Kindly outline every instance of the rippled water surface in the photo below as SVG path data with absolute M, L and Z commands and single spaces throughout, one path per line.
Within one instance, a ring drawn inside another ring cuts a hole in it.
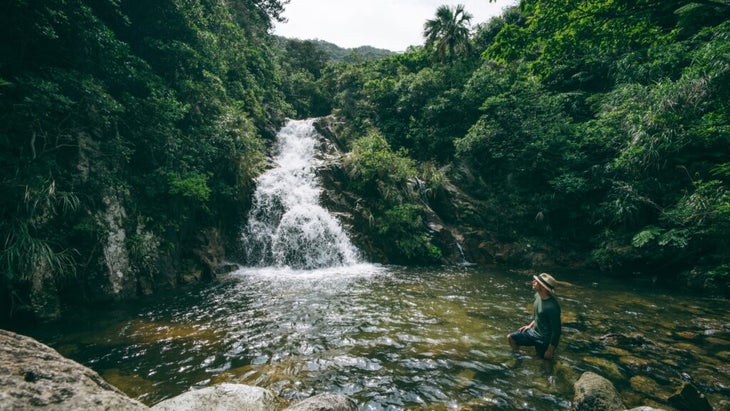
M 226 381 L 262 386 L 291 401 L 324 392 L 344 393 L 355 399 L 361 409 L 446 409 L 555 410 L 571 408 L 574 381 L 585 371 L 594 371 L 614 381 L 628 408 L 646 404 L 661 407 L 683 379 L 690 379 L 713 403 L 730 399 L 730 326 L 726 300 L 681 295 L 577 273 L 554 273 L 574 285 L 562 287 L 559 295 L 563 310 L 564 334 L 554 362 L 536 359 L 528 348 L 513 354 L 506 345 L 505 334 L 528 322 L 532 297 L 529 275 L 469 268 L 413 269 L 360 265 L 348 268 L 305 271 L 265 269 L 236 271 L 217 283 L 178 294 L 81 314 L 65 321 L 23 331 L 93 369 L 128 394 L 150 405 L 188 390 Z M 603 337 L 608 334 L 622 334 L 622 341 Z

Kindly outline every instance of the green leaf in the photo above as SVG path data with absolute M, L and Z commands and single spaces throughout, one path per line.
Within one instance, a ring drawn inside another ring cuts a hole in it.
M 211 190 L 208 184 L 208 176 L 197 172 L 192 172 L 182 177 L 174 175 L 170 177 L 170 193 L 182 196 L 188 198 L 204 202 L 206 202 L 210 199 Z
M 632 240 L 632 245 L 637 248 L 641 248 L 654 240 L 663 233 L 663 229 L 658 227 L 650 226 L 635 235 Z

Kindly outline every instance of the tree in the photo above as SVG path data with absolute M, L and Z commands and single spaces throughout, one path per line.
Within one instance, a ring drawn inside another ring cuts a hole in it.
M 444 61 L 448 55 L 449 60 L 461 54 L 469 51 L 471 47 L 469 41 L 471 14 L 466 12 L 463 5 L 458 5 L 454 8 L 444 5 L 437 9 L 435 19 L 426 21 L 423 34 L 426 39 L 426 47 L 431 47 L 435 46 L 437 54 L 440 60 Z
M 294 107 L 296 117 L 323 116 L 329 114 L 331 110 L 330 97 L 319 81 L 329 61 L 329 57 L 327 53 L 313 42 L 308 40 L 305 41 L 294 39 L 292 40 L 285 40 L 280 52 L 280 65 L 284 73 L 282 77 L 282 88 L 287 101 Z
M 248 192 L 265 162 L 264 136 L 280 122 L 286 109 L 268 32 L 285 0 L 248 0 L 237 2 L 197 1 L 163 1 L 142 5 L 138 2 L 96 1 L 4 2 L 0 10 L 0 150 L 0 320 L 24 315 L 48 318 L 58 315 L 61 300 L 98 300 L 131 296 L 137 292 L 153 292 L 157 284 L 172 284 L 176 280 L 163 272 L 180 272 L 195 266 L 207 270 L 205 258 L 191 258 L 208 240 L 196 234 L 222 227 L 222 235 L 238 236 L 236 225 L 221 222 L 244 218 Z M 103 284 L 109 278 L 102 246 L 113 231 L 128 233 L 113 245 L 126 253 L 121 269 L 130 281 L 121 292 Z M 103 217 L 116 209 L 114 223 Z

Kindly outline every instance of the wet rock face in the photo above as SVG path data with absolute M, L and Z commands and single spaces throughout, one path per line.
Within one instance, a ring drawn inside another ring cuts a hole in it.
M 60 307 L 60 300 L 57 287 L 52 272 L 46 263 L 41 263 L 35 266 L 31 277 L 30 300 L 30 309 L 38 319 L 48 320 L 59 318 L 61 312 Z
M 125 227 L 127 215 L 120 199 L 115 196 L 104 196 L 104 202 L 106 209 L 103 216 L 103 225 L 107 233 L 103 246 L 103 264 L 106 268 L 110 291 L 112 296 L 133 296 L 136 291 L 136 280 L 131 271 L 130 260 L 126 244 L 127 238 Z
M 0 329 L 0 410 L 70 410 L 74 409 L 83 410 L 101 409 L 116 410 L 148 410 L 146 406 L 128 397 L 106 382 L 95 372 L 73 361 L 63 357 L 53 349 L 30 338 Z

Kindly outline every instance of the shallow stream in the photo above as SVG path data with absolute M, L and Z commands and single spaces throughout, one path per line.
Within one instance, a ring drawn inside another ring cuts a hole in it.
M 314 130 L 313 120 L 291 120 L 280 130 L 272 155 L 272 167 L 257 178 L 253 204 L 242 239 L 250 265 L 300 268 L 246 268 L 228 275 L 216 283 L 145 300 L 121 303 L 70 316 L 60 322 L 20 330 L 99 372 L 103 377 L 129 395 L 150 405 L 189 390 L 227 381 L 266 387 L 288 402 L 325 392 L 343 393 L 355 399 L 361 409 L 432 409 L 567 410 L 572 405 L 573 384 L 584 371 L 593 371 L 611 380 L 621 393 L 628 408 L 641 405 L 664 407 L 666 399 L 685 381 L 690 381 L 714 403 L 730 398 L 730 318 L 726 301 L 671 293 L 656 288 L 579 273 L 553 272 L 558 279 L 574 284 L 559 289 L 565 331 L 554 361 L 536 359 L 532 349 L 511 353 L 505 335 L 530 321 L 532 294 L 529 274 L 464 267 L 417 269 L 364 264 L 337 220 L 318 204 L 321 192 L 316 170 L 324 163 L 320 154 L 328 142 Z
M 555 361 L 537 360 L 529 348 L 513 354 L 505 342 L 505 334 L 529 321 L 531 298 L 530 275 L 474 268 L 410 269 L 363 264 L 349 267 L 301 271 L 282 269 L 244 269 L 226 276 L 220 282 L 164 296 L 83 312 L 63 321 L 21 330 L 96 371 L 127 394 L 149 405 L 191 389 L 223 382 L 234 382 L 266 387 L 289 402 L 327 391 L 350 395 L 362 409 L 428 409 L 569 410 L 573 396 L 573 382 L 586 370 L 608 377 L 615 384 L 628 408 L 646 404 L 669 409 L 664 401 L 685 380 L 691 380 L 713 404 L 730 399 L 730 320 L 726 300 L 680 295 L 645 285 L 574 273 L 553 272 L 557 278 L 573 283 L 559 289 L 565 327 Z

